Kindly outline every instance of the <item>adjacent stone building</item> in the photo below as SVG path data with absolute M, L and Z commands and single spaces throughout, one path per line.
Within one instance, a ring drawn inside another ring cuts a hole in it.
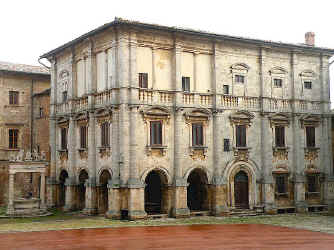
M 7 204 L 8 196 L 8 188 L 9 172 L 8 168 L 10 161 L 17 158 L 19 154 L 24 152 L 24 159 L 27 152 L 32 152 L 32 150 L 37 149 L 34 139 L 32 136 L 34 129 L 34 116 L 32 107 L 34 106 L 33 95 L 50 88 L 50 74 L 48 70 L 42 67 L 4 62 L 0 62 L 0 206 Z M 39 195 L 39 174 L 28 174 L 20 173 L 15 176 L 15 197 L 24 196 L 30 192 L 34 197 Z M 40 132 L 35 131 L 36 138 L 38 134 L 48 134 L 49 124 L 43 128 L 38 131 Z M 45 143 L 49 144 L 48 137 Z M 49 100 L 46 106 L 49 107 Z
M 48 206 L 64 206 L 65 210 L 82 209 L 88 213 L 105 212 L 111 219 L 127 215 L 132 219 L 144 218 L 151 214 L 167 214 L 174 217 L 183 217 L 195 213 L 208 213 L 214 215 L 230 214 L 236 208 L 263 210 L 267 213 L 324 210 L 333 199 L 330 195 L 333 172 L 330 147 L 331 133 L 328 62 L 334 50 L 314 46 L 314 33 L 306 33 L 306 44 L 291 44 L 230 36 L 129 21 L 117 18 L 112 22 L 104 25 L 41 56 L 51 61 L 51 99 L 50 118 L 51 176 L 48 185 Z

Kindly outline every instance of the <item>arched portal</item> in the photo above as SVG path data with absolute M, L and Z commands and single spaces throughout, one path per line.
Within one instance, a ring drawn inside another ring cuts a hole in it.
M 167 193 L 168 192 L 167 188 L 167 184 L 168 182 L 166 177 L 161 171 L 157 170 L 153 170 L 146 176 L 145 181 L 145 198 L 144 196 L 145 202 L 145 209 L 146 213 L 151 214 L 157 214 L 166 213 Z
M 66 189 L 65 184 L 66 178 L 68 178 L 68 174 L 66 170 L 62 170 L 59 176 L 59 194 L 58 198 L 59 204 L 58 202 L 59 207 L 63 207 L 65 204 L 66 193 Z
M 194 169 L 189 175 L 187 180 L 188 184 L 187 191 L 187 202 L 188 208 L 192 211 L 204 211 L 209 209 L 208 198 L 208 179 L 206 173 L 201 169 Z
M 84 209 L 85 205 L 86 191 L 85 183 L 88 178 L 88 172 L 87 174 L 86 170 L 81 170 L 80 174 L 79 175 L 79 184 L 78 188 L 79 200 L 78 209 L 80 210 Z
M 238 208 L 249 208 L 249 191 L 248 189 L 249 185 L 248 181 L 248 177 L 247 173 L 241 170 L 235 175 L 234 180 L 234 191 L 235 207 Z
M 100 176 L 99 182 L 100 184 L 99 188 L 98 203 L 98 209 L 99 213 L 105 213 L 108 209 L 108 189 L 107 184 L 108 186 L 108 182 L 111 178 L 111 175 L 109 171 L 107 170 L 103 170 Z

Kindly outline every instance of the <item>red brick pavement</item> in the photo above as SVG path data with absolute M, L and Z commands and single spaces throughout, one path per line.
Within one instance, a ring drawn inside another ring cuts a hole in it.
M 114 249 L 119 250 L 126 250 L 130 249 L 141 250 L 164 249 L 183 250 L 198 249 L 202 250 L 213 249 L 310 249 L 314 250 L 327 249 L 334 249 L 334 235 L 323 233 L 267 225 L 247 224 L 239 225 L 204 225 L 182 226 L 141 227 L 106 228 L 36 232 L 0 234 L 0 249 L 12 250 L 44 250 L 48 249 L 57 250 L 89 250 L 93 249 L 100 250 Z

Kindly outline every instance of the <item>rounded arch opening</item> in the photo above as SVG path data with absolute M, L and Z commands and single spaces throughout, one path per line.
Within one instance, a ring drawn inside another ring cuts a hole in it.
M 208 179 L 207 175 L 204 170 L 198 168 L 191 171 L 187 179 L 188 184 L 187 191 L 187 202 L 188 208 L 192 211 L 205 211 L 209 209 L 208 192 Z
M 235 206 L 236 208 L 247 209 L 249 208 L 249 180 L 248 175 L 245 171 L 241 170 L 235 175 L 234 180 L 234 192 Z
M 100 175 L 99 180 L 100 185 L 98 191 L 99 192 L 98 197 L 98 209 L 99 213 L 105 213 L 108 209 L 108 181 L 111 180 L 111 175 L 109 171 L 105 169 L 105 170 L 102 171 Z
M 145 179 L 145 190 L 144 197 L 145 207 L 145 211 L 149 214 L 158 214 L 167 213 L 168 207 L 167 201 L 168 193 L 168 187 L 167 189 L 168 180 L 164 173 L 158 169 L 157 169 L 150 171 L 147 175 Z
M 66 188 L 65 184 L 67 177 L 68 179 L 68 174 L 66 170 L 62 170 L 60 173 L 59 178 L 59 193 L 58 202 L 60 207 L 63 207 L 65 205 L 66 195 Z
M 85 205 L 86 191 L 85 183 L 88 178 L 89 178 L 88 174 L 86 170 L 81 170 L 79 176 L 79 186 L 78 184 L 79 200 L 78 209 L 80 210 L 84 209 Z

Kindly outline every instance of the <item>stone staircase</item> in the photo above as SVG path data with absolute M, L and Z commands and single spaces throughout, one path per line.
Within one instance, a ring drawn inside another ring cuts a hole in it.
M 236 208 L 235 208 L 231 210 L 229 214 L 231 216 L 243 217 L 250 216 L 254 216 L 261 215 L 263 214 L 263 210 L 255 209 Z

